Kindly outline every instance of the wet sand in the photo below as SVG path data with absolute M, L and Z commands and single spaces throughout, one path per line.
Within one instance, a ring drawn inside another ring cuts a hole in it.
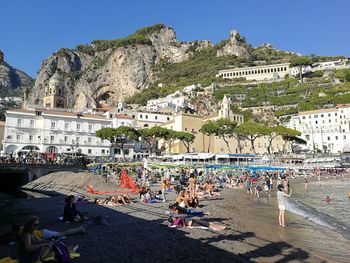
M 86 235 L 75 235 L 67 237 L 65 243 L 72 245 L 79 242 L 81 257 L 73 262 L 171 262 L 333 262 L 331 258 L 326 255 L 313 254 L 303 248 L 303 242 L 291 242 L 287 241 L 292 229 L 280 228 L 277 223 L 277 207 L 266 203 L 266 200 L 258 200 L 246 195 L 242 190 L 225 189 L 220 197 L 201 200 L 201 210 L 208 211 L 212 214 L 203 218 L 208 221 L 223 224 L 229 227 L 223 231 L 212 231 L 200 229 L 176 228 L 168 228 L 165 213 L 170 201 L 163 203 L 146 204 L 138 202 L 122 207 L 103 206 L 91 204 L 77 206 L 79 210 L 95 215 L 103 216 L 110 225 L 100 225 L 88 227 Z M 77 225 L 58 222 L 57 217 L 62 215 L 64 204 L 64 195 L 45 198 L 11 200 L 0 212 L 1 234 L 10 228 L 12 223 L 21 223 L 30 215 L 36 215 L 40 217 L 40 227 L 55 230 L 63 230 Z M 1 245 L 0 250 L 0 258 L 11 255 L 15 249 L 11 248 L 7 245 Z M 87 194 L 83 188 L 75 187 L 68 187 L 70 193 L 77 192 Z M 167 193 L 168 200 L 174 200 L 176 196 L 172 193 Z M 56 194 L 55 187 L 50 187 L 51 193 Z M 265 205 L 267 209 L 260 209 Z

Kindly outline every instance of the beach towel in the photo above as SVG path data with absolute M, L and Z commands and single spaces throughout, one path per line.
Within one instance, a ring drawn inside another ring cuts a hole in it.
M 17 263 L 20 261 L 11 258 L 9 257 L 5 257 L 7 258 L 0 259 L 0 263 Z

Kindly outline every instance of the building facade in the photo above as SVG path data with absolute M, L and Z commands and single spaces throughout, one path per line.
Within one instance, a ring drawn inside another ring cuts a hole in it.
M 135 120 L 135 123 L 136 127 L 141 128 L 151 128 L 155 126 L 159 126 L 172 120 L 173 120 L 174 116 L 172 113 L 166 113 L 142 111 L 138 111 L 136 112 L 132 112 L 128 114 Z
M 175 112 L 179 112 L 182 107 L 183 107 L 186 100 L 188 99 L 187 96 L 181 95 L 178 91 L 177 93 L 171 94 L 163 98 L 156 99 L 152 99 L 147 102 L 147 111 L 152 112 L 157 112 L 159 111 L 163 108 L 169 108 L 171 109 Z
M 227 79 L 244 78 L 248 80 L 255 80 L 260 81 L 269 80 L 284 79 L 285 76 L 291 74 L 290 70 L 289 63 L 284 63 L 280 64 L 264 65 L 259 66 L 239 68 L 228 69 L 219 71 L 218 76 Z
M 15 154 L 22 151 L 37 151 L 43 153 L 65 153 L 70 154 L 80 153 L 89 156 L 110 156 L 110 143 L 95 136 L 96 131 L 104 127 L 111 127 L 112 123 L 111 119 L 100 116 L 88 114 L 80 114 L 71 112 L 44 110 L 15 109 L 6 111 L 6 122 L 3 143 L 4 154 Z
M 287 126 L 290 128 L 298 130 L 302 133 L 301 137 L 308 142 L 304 148 L 312 152 L 320 152 L 337 154 L 349 150 L 350 144 L 350 104 L 342 104 L 344 105 L 339 105 L 335 108 L 301 112 L 298 115 L 291 117 L 290 121 Z

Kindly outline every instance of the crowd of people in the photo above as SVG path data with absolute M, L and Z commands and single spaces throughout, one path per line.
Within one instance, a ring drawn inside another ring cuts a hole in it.
M 176 169 L 147 169 L 134 167 L 129 170 L 130 174 L 134 174 L 134 180 L 138 182 L 139 191 L 136 196 L 123 193 L 94 198 L 82 196 L 68 196 L 65 200 L 65 205 L 63 211 L 62 221 L 79 224 L 79 226 L 60 232 L 45 229 L 39 230 L 39 217 L 30 217 L 22 227 L 14 226 L 12 232 L 8 237 L 9 242 L 18 242 L 18 251 L 21 262 L 35 262 L 34 259 L 44 258 L 54 255 L 52 240 L 68 235 L 87 232 L 83 224 L 89 221 L 93 218 L 77 209 L 77 204 L 88 203 L 95 205 L 122 206 L 132 204 L 136 202 L 151 204 L 157 202 L 167 202 L 165 216 L 167 226 L 174 228 L 181 227 L 207 229 L 218 231 L 226 229 L 225 225 L 212 222 L 206 217 L 212 214 L 208 211 L 200 210 L 202 198 L 214 198 L 221 195 L 221 191 L 225 188 L 245 191 L 249 196 L 270 198 L 274 194 L 277 198 L 278 210 L 278 222 L 281 227 L 285 227 L 286 198 L 291 197 L 292 192 L 289 179 L 292 175 L 288 172 L 276 171 L 272 172 L 230 171 L 186 169 L 182 168 Z M 76 248 L 68 247 L 68 251 L 75 252 Z M 329 195 L 325 201 L 330 202 Z M 115 174 L 120 171 L 115 168 Z M 305 185 L 308 180 L 305 176 Z M 174 194 L 169 195 L 170 191 Z
M 79 156 L 72 154 L 65 154 L 47 153 L 43 153 L 31 151 L 32 152 L 19 152 L 16 154 L 8 154 L 10 155 L 0 157 L 0 164 L 6 164 L 4 163 L 13 164 L 26 164 L 30 165 L 37 164 L 46 164 L 69 165 L 87 165 L 92 161 L 83 156 Z

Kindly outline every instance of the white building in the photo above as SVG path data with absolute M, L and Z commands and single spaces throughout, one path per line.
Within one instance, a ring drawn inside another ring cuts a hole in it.
M 134 127 L 134 128 L 136 127 L 136 123 L 134 119 L 130 116 L 126 114 L 114 114 L 112 120 L 112 127 L 115 128 L 122 126 Z
M 179 92 L 175 92 L 175 93 L 169 95 L 163 98 L 156 99 L 152 99 L 147 102 L 147 111 L 152 112 L 157 112 L 161 110 L 163 108 L 169 108 L 173 110 L 175 112 L 179 112 L 182 107 L 183 107 L 184 103 L 187 98 L 188 97 L 183 95 Z
M 155 126 L 159 126 L 174 119 L 174 115 L 172 113 L 168 113 L 164 112 L 165 113 L 158 112 L 140 111 L 136 111 L 138 112 L 134 112 L 130 113 L 132 118 L 135 119 L 136 124 L 136 127 L 141 128 L 151 128 Z
M 333 69 L 341 69 L 349 67 L 349 64 L 347 64 L 348 59 L 340 59 L 336 61 L 329 61 L 321 62 L 317 62 L 312 65 L 312 71 L 322 70 Z
M 301 137 L 307 141 L 306 149 L 316 152 L 337 153 L 341 153 L 348 149 L 350 145 L 350 104 L 346 104 L 344 105 L 339 105 L 335 108 L 301 112 L 297 115 L 293 116 L 287 126 L 290 128 L 298 130 L 302 133 Z
M 97 115 L 73 113 L 64 111 L 36 109 L 16 109 L 6 111 L 6 121 L 3 144 L 4 154 L 14 154 L 20 151 L 28 151 L 32 150 L 44 153 L 81 153 L 90 156 L 109 156 L 110 152 L 110 143 L 95 136 L 96 131 L 104 127 L 110 127 L 112 124 L 112 120 Z
M 269 80 L 284 79 L 285 75 L 289 75 L 291 74 L 290 70 L 289 63 L 281 63 L 283 64 L 278 64 L 264 65 L 251 67 L 237 68 L 222 70 L 220 70 L 217 76 L 227 79 L 244 78 L 248 80 L 256 80 L 260 81 Z

